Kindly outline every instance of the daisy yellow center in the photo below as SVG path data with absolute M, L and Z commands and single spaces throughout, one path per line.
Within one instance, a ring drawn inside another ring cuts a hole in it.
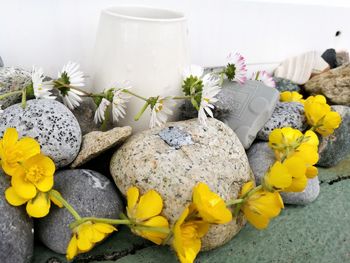
M 207 98 L 202 99 L 208 103 L 211 101 Z
M 26 181 L 33 182 L 31 183 L 36 183 L 40 181 L 43 177 L 45 177 L 44 169 L 43 168 L 36 165 L 35 165 L 31 167 L 27 170 L 25 177 Z
M 162 110 L 163 106 L 163 104 L 161 104 L 161 101 L 156 110 L 156 112 L 160 112 Z

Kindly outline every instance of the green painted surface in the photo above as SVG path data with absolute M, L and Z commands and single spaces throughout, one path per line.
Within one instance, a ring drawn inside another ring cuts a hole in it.
M 249 262 L 270 263 L 312 262 L 324 263 L 350 262 L 350 158 L 335 167 L 328 169 L 320 169 L 321 191 L 320 195 L 315 202 L 307 206 L 288 206 L 279 217 L 273 220 L 267 230 L 259 231 L 248 225 L 232 240 L 227 244 L 213 251 L 201 253 L 197 258 L 197 262 L 208 263 L 222 262 L 233 263 Z M 104 243 L 78 259 L 77 262 L 104 262 L 131 263 L 136 262 L 149 263 L 164 262 L 168 263 L 177 262 L 174 253 L 167 247 L 156 247 L 130 234 L 124 229 L 115 234 Z M 34 263 L 55 262 L 65 262 L 63 257 L 55 254 L 42 246 L 36 246 Z

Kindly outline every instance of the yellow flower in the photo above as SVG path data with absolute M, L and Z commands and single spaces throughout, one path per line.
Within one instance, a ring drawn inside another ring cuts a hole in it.
M 92 223 L 91 221 L 87 221 L 73 229 L 73 235 L 69 243 L 67 248 L 66 257 L 68 260 L 72 260 L 76 255 L 89 251 L 93 248 L 95 244 L 101 241 L 107 237 L 112 232 L 118 230 L 113 226 L 108 224 L 102 223 Z
M 310 126 L 314 127 L 315 130 L 323 136 L 327 136 L 333 133 L 334 129 L 338 128 L 341 122 L 341 117 L 339 113 L 331 111 L 331 107 L 326 103 L 325 97 L 321 95 L 311 96 L 306 99 L 304 105 L 305 114 L 308 122 Z
M 142 226 L 158 228 L 169 229 L 169 225 L 168 220 L 164 217 L 159 215 L 163 208 L 163 201 L 160 195 L 156 191 L 152 190 L 149 191 L 145 194 L 140 197 L 139 191 L 137 187 L 132 187 L 127 190 L 127 214 L 130 220 L 135 223 Z M 159 245 L 164 241 L 168 234 L 157 231 L 150 229 L 141 228 L 136 226 L 131 229 L 135 234 L 139 235 Z
M 24 162 L 27 159 L 35 155 L 40 153 L 40 146 L 38 142 L 31 138 L 25 137 L 19 140 L 18 139 L 18 134 L 15 128 L 7 128 L 2 139 L 0 141 L 0 151 L 1 165 L 5 173 L 11 176 L 18 173 L 18 169 L 20 169 L 20 163 Z
M 298 102 L 304 104 L 304 100 L 302 95 L 300 93 L 293 91 L 285 91 L 280 94 L 280 101 L 285 102 Z
M 49 212 L 51 205 L 51 201 L 55 204 L 60 207 L 62 207 L 62 204 L 56 200 L 51 197 L 48 193 L 38 192 L 34 198 L 32 199 L 27 199 L 23 198 L 17 194 L 13 187 L 9 187 L 5 192 L 5 197 L 6 199 L 9 203 L 10 204 L 14 206 L 18 206 L 22 205 L 26 203 L 26 210 L 29 215 L 33 217 L 38 218 L 45 217 Z
M 292 176 L 289 172 L 287 167 L 277 160 L 270 168 L 264 177 L 263 184 L 264 188 L 269 191 L 278 190 L 282 190 L 289 187 L 292 183 Z
M 300 192 L 304 190 L 307 185 L 306 168 L 307 170 L 306 165 L 304 160 L 298 157 L 293 155 L 293 156 L 288 158 L 283 162 L 283 166 L 287 168 L 289 174 L 291 175 L 292 179 L 291 184 L 290 186 L 283 189 L 282 191 L 287 192 Z
M 216 224 L 224 224 L 230 222 L 232 219 L 232 215 L 231 211 L 227 208 L 224 200 L 219 196 L 215 193 L 211 191 L 207 185 L 203 183 L 198 183 L 193 190 L 193 202 L 195 206 L 203 220 L 209 223 Z
M 254 188 L 254 182 L 248 182 L 243 186 L 240 194 L 240 198 L 247 194 L 249 197 L 244 201 L 242 207 L 242 211 L 249 223 L 258 229 L 263 229 L 267 227 L 271 218 L 278 216 L 281 210 L 284 206 L 282 199 L 279 192 L 269 192 L 261 189 L 250 195 L 247 193 Z
M 209 228 L 209 223 L 201 220 L 190 220 L 186 221 L 189 215 L 193 214 L 195 209 L 193 205 L 191 205 L 185 209 L 182 214 L 176 222 L 173 230 L 174 238 L 172 243 L 174 248 L 181 263 L 192 263 L 195 259 L 201 248 L 201 238 L 208 232 Z
M 53 186 L 54 181 L 53 177 L 55 170 L 55 166 L 52 160 L 48 157 L 41 154 L 37 154 L 22 162 L 20 167 L 21 168 L 17 169 L 18 173 L 12 175 L 11 183 L 17 195 L 24 199 L 28 200 L 33 198 L 37 195 L 37 191 L 44 192 L 48 192 Z

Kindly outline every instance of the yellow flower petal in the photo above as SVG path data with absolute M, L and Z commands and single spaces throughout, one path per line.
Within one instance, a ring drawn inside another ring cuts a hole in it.
M 293 155 L 294 156 L 298 157 L 304 160 L 305 163 L 309 165 L 313 165 L 317 163 L 319 159 L 319 156 L 317 147 L 304 143 L 299 146 L 296 151 Z
M 67 260 L 69 260 L 69 261 L 73 259 L 78 253 L 77 240 L 75 235 L 74 234 L 70 241 L 67 248 L 66 255 Z
M 31 199 L 35 197 L 37 193 L 36 187 L 33 184 L 26 181 L 23 176 L 20 175 L 18 176 L 13 175 L 11 179 L 11 183 L 13 187 L 17 194 L 18 195 L 24 199 Z
M 28 200 L 21 197 L 17 194 L 13 187 L 9 187 L 5 192 L 5 197 L 8 202 L 13 206 L 19 206 L 27 202 Z
M 133 209 L 134 210 L 139 198 L 139 191 L 137 187 L 130 187 L 127 191 L 127 208 L 128 216 L 131 217 L 130 212 L 131 214 Z
M 99 231 L 99 230 L 95 228 L 95 224 L 93 224 L 92 230 L 93 234 L 92 237 L 91 242 L 96 243 L 97 243 L 103 240 L 103 239 L 108 235 L 104 233 Z
M 314 166 L 309 166 L 308 168 L 307 166 L 306 174 L 307 178 L 311 179 L 317 176 L 318 174 L 318 169 Z
M 18 140 L 18 134 L 16 129 L 14 128 L 7 128 L 4 133 L 3 138 L 1 141 L 2 144 L 4 148 L 7 148 L 15 145 Z
M 252 189 L 253 189 L 255 185 L 253 181 L 248 181 L 250 182 L 245 183 L 242 187 L 241 191 L 239 195 L 241 197 L 247 193 Z
M 280 94 L 280 101 L 285 102 L 298 102 L 303 104 L 304 102 L 303 97 L 300 93 L 293 91 L 285 91 Z
M 107 224 L 103 223 L 94 223 L 93 226 L 95 229 L 102 233 L 107 234 L 114 232 L 112 231 L 117 231 L 117 229 L 112 225 Z
M 31 216 L 37 218 L 45 217 L 49 212 L 51 204 L 50 200 L 47 194 L 45 193 L 38 192 L 37 196 L 33 199 L 29 201 L 28 202 L 26 208 L 27 213 Z
M 23 161 L 35 155 L 40 153 L 40 145 L 35 139 L 27 137 L 23 137 L 25 138 L 20 139 L 16 145 L 17 149 L 22 153 L 22 161 Z
M 309 139 L 304 143 L 315 147 L 318 147 L 319 143 L 319 141 L 318 137 L 314 131 L 310 130 L 306 131 L 304 135 L 306 139 L 307 138 Z
M 219 196 L 215 193 L 211 191 L 207 185 L 203 183 L 198 183 L 193 189 L 193 202 L 202 218 L 209 223 L 218 224 L 224 224 L 230 222 L 232 219 L 232 215 L 231 211 L 227 208 L 224 200 Z
M 87 222 L 87 223 L 80 225 L 78 229 L 77 238 L 77 246 L 80 251 L 84 253 L 92 249 L 94 245 L 94 244 L 92 241 L 94 237 L 94 233 L 93 231 L 91 222 Z
M 152 190 L 151 190 L 146 193 L 146 194 L 142 195 L 137 205 L 135 213 L 135 217 L 139 220 L 144 220 L 160 214 L 162 210 L 163 206 L 163 202 L 161 197 L 156 191 Z
M 139 235 L 149 240 L 158 245 L 162 244 L 162 243 L 168 235 L 167 233 L 157 232 L 158 231 L 154 231 L 150 230 L 144 230 L 138 231 Z M 169 228 L 169 224 L 167 219 L 165 217 L 161 216 L 155 216 L 148 220 L 143 223 L 144 226 L 154 227 L 163 228 Z
M 60 208 L 63 208 L 64 207 L 62 203 L 54 197 L 51 195 L 49 195 L 50 200 L 57 206 Z
M 242 211 L 248 222 L 256 228 L 260 230 L 265 229 L 268 225 L 270 220 L 271 219 L 266 216 L 250 209 L 247 206 L 243 207 Z
M 292 176 L 288 170 L 288 168 L 278 161 L 276 161 L 273 166 L 272 166 L 264 177 L 264 183 L 268 188 L 272 188 L 276 190 L 280 190 L 286 188 L 290 186 L 292 182 Z
M 292 176 L 292 181 L 291 185 L 283 190 L 283 191 L 290 192 L 300 192 L 304 190 L 307 185 L 307 181 L 306 172 L 307 168 L 305 163 L 304 160 L 298 157 L 294 156 L 291 157 L 285 160 L 283 164 L 287 167 L 289 172 Z

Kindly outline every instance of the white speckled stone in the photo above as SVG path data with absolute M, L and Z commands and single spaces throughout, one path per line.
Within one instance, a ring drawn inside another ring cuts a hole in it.
M 260 184 L 262 179 L 269 168 L 276 160 L 273 151 L 269 148 L 268 143 L 264 142 L 260 142 L 252 145 L 252 146 L 247 153 L 250 165 L 255 177 L 257 184 Z M 291 193 L 287 192 L 282 192 L 281 195 L 284 202 L 286 204 L 305 205 L 315 201 L 319 194 L 320 190 L 319 181 L 318 177 L 308 180 L 308 184 L 304 191 L 302 192 Z
M 180 215 L 185 207 L 192 200 L 192 188 L 199 182 L 205 182 L 212 190 L 217 193 L 225 200 L 236 198 L 243 184 L 253 178 L 244 149 L 234 132 L 225 124 L 215 119 L 208 119 L 208 130 L 199 125 L 197 118 L 187 121 L 168 123 L 165 128 L 157 128 L 134 135 L 114 154 L 111 161 L 110 170 L 116 184 L 124 195 L 130 186 L 137 186 L 142 193 L 154 188 L 164 199 L 164 214 L 169 220 L 172 225 Z M 212 227 L 209 232 L 203 239 L 202 250 L 208 250 L 219 246 L 227 242 L 240 230 L 244 223 L 240 216 L 236 222 Z M 174 145 L 167 140 L 165 141 L 161 138 L 171 138 L 171 134 L 164 136 L 164 130 L 176 131 L 176 140 L 183 143 Z M 180 134 L 187 140 L 179 138 Z M 176 127 L 176 129 L 168 129 L 168 127 Z
M 15 104 L 5 109 L 3 114 L 0 117 L 0 136 L 3 136 L 3 132 L 9 127 L 15 127 L 21 136 L 28 136 L 36 139 L 40 144 L 43 153 L 51 157 L 54 161 L 57 167 L 63 167 L 71 163 L 76 157 L 79 151 L 81 143 L 81 132 L 79 124 L 74 116 L 68 108 L 59 102 L 52 100 L 32 100 L 28 101 L 25 109 L 22 108 L 21 104 Z
M 2 67 L 0 64 L 0 96 L 2 94 L 18 90 L 20 90 L 25 87 L 31 83 L 31 77 L 30 72 L 27 71 L 23 69 L 10 67 Z M 19 94 L 20 95 L 16 95 L 8 97 L 0 101 L 0 106 L 1 104 L 3 109 L 8 107 L 20 101 L 21 95 Z M 0 57 L 0 63 L 2 62 Z
M 304 114 L 304 108 L 302 104 L 295 102 L 278 102 L 273 112 L 271 117 L 257 134 L 257 138 L 261 140 L 268 141 L 268 138 L 271 131 L 277 128 L 290 127 L 303 131 L 307 128 L 307 123 L 306 118 Z

